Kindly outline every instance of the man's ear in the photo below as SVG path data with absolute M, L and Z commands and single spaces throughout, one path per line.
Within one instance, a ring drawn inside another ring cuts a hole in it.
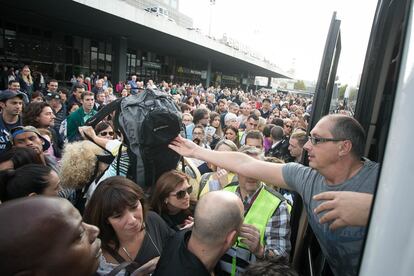
M 349 140 L 344 140 L 346 141 L 342 141 L 342 143 L 340 145 L 340 153 L 343 157 L 344 156 L 350 153 L 352 149 L 352 145 L 353 146 L 351 141 Z
M 237 238 L 238 234 L 237 230 L 231 230 L 227 235 L 224 242 L 225 250 L 225 251 L 232 246 L 235 242 Z

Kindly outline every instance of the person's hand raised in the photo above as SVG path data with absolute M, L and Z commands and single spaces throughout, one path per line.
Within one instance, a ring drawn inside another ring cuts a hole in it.
M 91 138 L 92 139 L 94 139 L 96 136 L 96 134 L 94 130 L 91 126 L 82 126 L 78 127 L 79 132 L 84 139 L 88 139 L 85 136 L 85 134 Z
M 179 154 L 186 157 L 195 157 L 195 152 L 197 148 L 199 148 L 195 143 L 191 141 L 180 136 L 178 136 L 170 143 L 169 148 L 170 148 L 175 151 Z

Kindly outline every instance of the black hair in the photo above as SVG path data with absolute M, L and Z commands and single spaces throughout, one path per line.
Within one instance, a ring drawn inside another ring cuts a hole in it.
M 29 164 L 21 167 L 15 170 L 0 171 L 0 200 L 3 202 L 9 200 L 25 197 L 32 193 L 41 194 L 49 185 L 47 178 L 51 172 L 51 168 L 47 166 L 38 164 Z
M 272 124 L 268 124 L 264 127 L 263 132 L 264 137 L 270 137 L 271 135 L 271 129 L 276 125 Z
M 273 124 L 277 126 L 279 126 L 283 128 L 284 124 L 283 119 L 279 118 L 273 118 L 273 121 L 272 119 L 271 124 Z
M 252 114 L 249 115 L 247 119 L 248 120 L 252 119 L 256 121 L 260 120 L 258 119 L 260 118 L 253 113 L 255 111 L 253 110 L 252 109 Z
M 11 161 L 13 164 L 13 168 L 16 169 L 25 165 L 30 164 L 43 164 L 42 161 L 39 156 L 33 149 L 24 147 L 13 147 L 0 155 L 0 163 L 6 162 L 7 161 Z

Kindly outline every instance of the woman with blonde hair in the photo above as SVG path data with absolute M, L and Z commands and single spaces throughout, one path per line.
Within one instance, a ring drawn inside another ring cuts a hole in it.
M 31 98 L 31 93 L 32 95 L 34 85 L 33 80 L 30 69 L 28 65 L 26 65 L 22 68 L 21 73 L 18 79 L 20 84 L 20 91 L 28 95 L 29 98 Z
M 88 197 L 89 199 L 92 193 L 89 189 L 93 184 L 98 182 L 106 170 L 113 159 L 112 155 L 105 154 L 103 149 L 89 141 L 80 141 L 67 144 L 62 155 L 60 175 L 62 188 L 66 189 L 63 193 L 63 197 L 68 198 L 82 214 Z

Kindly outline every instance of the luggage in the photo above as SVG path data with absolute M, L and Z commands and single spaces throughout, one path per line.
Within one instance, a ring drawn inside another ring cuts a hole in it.
M 114 112 L 113 117 L 114 130 L 120 132 L 128 149 L 128 154 L 130 161 L 127 177 L 134 181 L 146 191 L 153 185 L 161 174 L 169 170 L 175 169 L 180 159 L 179 155 L 168 147 L 169 143 L 183 131 L 183 126 L 181 118 L 181 113 L 172 96 L 160 90 L 148 88 L 138 95 L 132 95 L 125 98 L 121 98 L 113 102 L 106 106 L 93 117 L 86 122 L 86 125 L 94 126 L 106 117 Z

